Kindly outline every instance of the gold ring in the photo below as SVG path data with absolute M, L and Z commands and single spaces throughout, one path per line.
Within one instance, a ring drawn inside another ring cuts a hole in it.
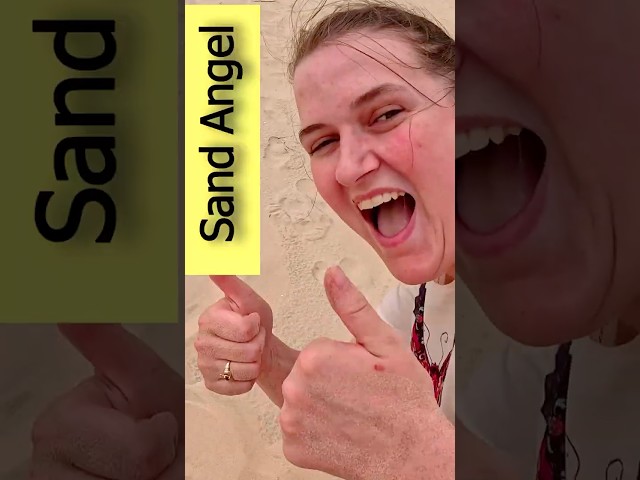
M 223 373 L 219 375 L 221 379 L 223 379 L 227 381 L 234 380 L 233 377 L 230 366 L 231 361 L 228 361 L 225 366 Z

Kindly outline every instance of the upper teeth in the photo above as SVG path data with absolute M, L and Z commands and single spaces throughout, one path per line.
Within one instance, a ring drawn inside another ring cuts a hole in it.
M 389 201 L 394 200 L 401 196 L 405 195 L 405 192 L 398 191 L 396 192 L 388 192 L 381 194 L 375 196 L 368 199 L 363 200 L 357 203 L 357 205 L 360 210 L 364 210 L 371 209 Z
M 480 150 L 486 147 L 490 141 L 497 145 L 501 144 L 508 135 L 518 135 L 522 132 L 522 127 L 514 126 L 505 127 L 503 126 L 491 126 L 485 127 L 475 128 L 467 132 L 462 132 L 456 133 L 456 159 L 472 151 Z

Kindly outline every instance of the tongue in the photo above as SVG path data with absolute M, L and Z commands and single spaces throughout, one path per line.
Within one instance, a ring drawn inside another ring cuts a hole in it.
M 408 224 L 410 220 L 412 212 L 411 206 L 404 196 L 383 204 L 378 207 L 377 220 L 377 227 L 379 232 L 385 237 L 393 237 L 403 230 Z
M 527 205 L 538 181 L 544 164 L 545 153 L 543 143 L 532 133 L 525 130 L 518 136 L 510 136 L 500 145 L 490 144 L 481 151 L 471 152 L 456 161 L 456 205 L 458 216 L 470 230 L 480 233 L 487 233 L 495 231 L 504 225 Z

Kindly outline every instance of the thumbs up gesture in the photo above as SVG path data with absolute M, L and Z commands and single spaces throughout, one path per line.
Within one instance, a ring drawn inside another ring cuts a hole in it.
M 95 367 L 95 375 L 87 379 L 49 406 L 35 422 L 32 433 L 33 445 L 30 479 L 37 480 L 61 479 L 78 480 L 102 479 L 127 480 L 176 480 L 184 475 L 184 380 L 146 345 L 119 325 L 61 325 L 60 330 L 71 343 Z
M 211 280 L 221 289 L 225 296 L 207 309 L 199 318 L 199 332 L 195 344 L 198 355 L 198 366 L 203 376 L 204 383 L 208 389 L 223 395 L 236 395 L 249 392 L 262 372 L 269 369 L 272 340 L 272 312 L 269 304 L 244 282 L 234 276 L 210 276 Z M 226 380 L 220 376 L 224 371 L 228 361 L 232 377 Z
M 452 479 L 454 470 L 453 454 L 454 446 L 453 427 L 438 410 L 430 378 L 409 349 L 408 339 L 401 339 L 394 329 L 383 321 L 363 296 L 338 267 L 331 267 L 325 275 L 325 289 L 331 306 L 355 339 L 355 343 L 318 339 L 302 350 L 289 376 L 281 386 L 284 402 L 280 415 L 284 454 L 289 461 L 299 467 L 323 471 L 350 480 Z

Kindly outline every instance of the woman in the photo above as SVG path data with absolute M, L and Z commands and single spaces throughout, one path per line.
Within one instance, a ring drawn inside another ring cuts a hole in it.
M 296 35 L 290 70 L 301 126 L 299 140 L 309 155 L 316 189 L 338 216 L 375 250 L 398 281 L 421 286 L 408 292 L 403 286 L 390 294 L 377 314 L 338 268 L 329 269 L 324 281 L 330 303 L 355 338 L 355 345 L 318 339 L 301 352 L 291 349 L 271 333 L 273 322 L 270 306 L 236 277 L 212 277 L 226 296 L 202 314 L 196 347 L 206 387 L 215 392 L 231 396 L 249 391 L 256 382 L 281 410 L 280 419 L 286 457 L 294 464 L 351 479 L 427 478 L 453 478 L 453 427 L 437 410 L 441 402 L 452 416 L 453 391 L 452 354 L 454 342 L 454 101 L 454 41 L 428 19 L 387 3 L 339 6 L 321 20 L 310 23 Z M 382 319 L 398 328 L 391 329 Z
M 494 324 L 515 341 L 486 361 L 469 385 L 468 394 L 458 397 L 458 414 L 466 428 L 456 430 L 459 440 L 468 429 L 492 447 L 482 459 L 494 458 L 489 468 L 511 464 L 514 478 L 563 479 L 626 479 L 640 476 L 639 432 L 640 428 L 640 384 L 637 373 L 640 356 L 639 286 L 638 163 L 634 141 L 638 115 L 637 86 L 640 79 L 637 57 L 637 4 L 611 6 L 608 2 L 591 2 L 588 10 L 577 3 L 474 1 L 462 0 L 456 3 L 459 40 L 456 107 L 458 135 L 468 135 L 472 128 L 508 125 L 522 131 L 517 141 L 496 148 L 457 152 L 458 271 Z M 470 468 L 469 478 L 476 478 L 477 465 L 463 460 L 459 466 Z M 457 456 L 467 460 L 469 451 L 458 444 Z M 618 65 L 614 75 L 609 65 Z

